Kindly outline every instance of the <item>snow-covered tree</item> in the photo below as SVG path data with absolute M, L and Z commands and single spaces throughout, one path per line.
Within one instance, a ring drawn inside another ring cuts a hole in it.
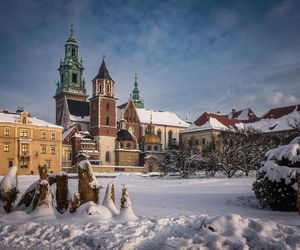
M 17 173 L 17 168 L 16 166 L 12 166 L 9 170 L 7 174 L 3 177 L 0 183 L 0 200 L 2 200 L 4 208 L 6 212 L 10 212 L 12 209 L 15 201 L 19 192 L 18 188 Z
M 300 173 L 300 137 L 297 137 L 288 144 L 274 149 L 269 150 L 266 154 L 266 160 L 262 168 L 259 169 L 257 176 L 257 180 L 254 182 L 253 187 L 254 192 L 260 204 L 264 208 L 270 208 L 275 210 L 290 211 L 296 211 L 296 193 L 298 189 L 296 177 L 297 173 Z
M 132 204 L 132 203 L 129 197 L 127 189 L 125 185 L 123 185 L 122 190 L 122 195 L 121 199 L 120 210 L 119 219 L 128 221 L 131 220 L 137 220 L 138 218 L 133 211 Z
M 201 154 L 197 151 L 193 150 L 189 147 L 185 147 L 179 150 L 170 150 L 167 154 L 163 161 L 159 162 L 159 165 L 162 172 L 169 173 L 179 173 L 182 178 L 187 178 L 192 175 L 197 171 L 199 167 L 199 163 L 201 158 Z

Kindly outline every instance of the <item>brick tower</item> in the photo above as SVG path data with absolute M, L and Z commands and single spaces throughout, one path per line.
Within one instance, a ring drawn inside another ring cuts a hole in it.
M 107 69 L 105 62 L 103 58 L 99 71 L 96 77 L 92 80 L 93 86 L 93 95 L 90 99 L 90 133 L 97 141 L 100 153 L 100 160 L 102 161 L 102 165 L 115 165 L 115 143 L 117 131 L 116 103 L 117 99 L 114 94 L 115 86 L 115 82 L 111 77 Z

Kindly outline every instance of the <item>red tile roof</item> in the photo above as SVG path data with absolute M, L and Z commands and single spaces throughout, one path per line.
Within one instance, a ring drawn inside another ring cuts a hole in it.
M 298 110 L 296 111 L 300 112 L 300 105 L 294 105 L 290 106 L 282 107 L 272 109 L 267 112 L 267 113 L 263 115 L 262 119 L 271 119 L 269 118 L 277 119 L 283 116 L 287 115 L 291 113 L 295 110 Z
M 239 120 L 233 119 L 229 119 L 228 117 L 218 114 L 216 114 L 205 112 L 194 122 L 195 125 L 200 126 L 204 125 L 205 123 L 209 121 L 210 118 L 214 118 L 224 125 L 228 127 L 234 127 L 236 122 Z

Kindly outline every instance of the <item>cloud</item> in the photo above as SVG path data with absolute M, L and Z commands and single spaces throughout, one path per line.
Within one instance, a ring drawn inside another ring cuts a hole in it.
M 271 93 L 266 96 L 266 100 L 272 105 L 278 106 L 279 105 L 283 105 L 298 104 L 299 101 L 298 98 L 292 95 L 285 95 L 284 93 L 277 91 Z

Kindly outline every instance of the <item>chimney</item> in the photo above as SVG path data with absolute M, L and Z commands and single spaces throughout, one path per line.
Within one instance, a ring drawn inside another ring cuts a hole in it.
M 234 108 L 232 108 L 232 116 L 236 111 L 236 109 Z

